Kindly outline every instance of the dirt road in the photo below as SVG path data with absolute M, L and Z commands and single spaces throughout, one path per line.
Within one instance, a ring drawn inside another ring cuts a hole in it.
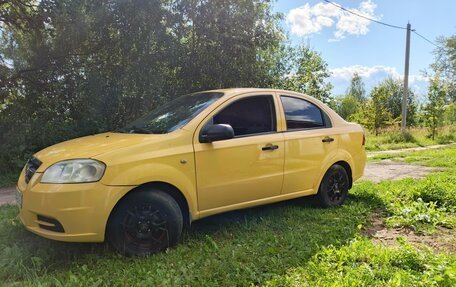
M 405 178 L 416 178 L 414 179 L 422 178 L 432 172 L 440 170 L 437 168 L 409 164 L 402 162 L 396 162 L 389 160 L 384 160 L 379 162 L 368 162 L 364 172 L 364 176 L 360 180 L 369 180 L 376 183 L 380 182 L 384 180 L 399 180 Z

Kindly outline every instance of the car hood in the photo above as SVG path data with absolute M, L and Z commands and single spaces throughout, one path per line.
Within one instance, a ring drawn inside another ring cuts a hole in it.
M 104 153 L 123 148 L 147 142 L 160 142 L 166 138 L 166 134 L 138 134 L 116 133 L 104 133 L 82 137 L 56 144 L 46 148 L 33 155 L 43 163 L 36 172 L 42 172 L 51 165 L 57 162 L 70 159 L 91 158 Z

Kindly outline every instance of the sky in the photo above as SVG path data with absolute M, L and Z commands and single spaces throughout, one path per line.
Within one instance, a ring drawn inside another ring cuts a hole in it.
M 274 11 L 283 13 L 285 19 L 282 24 L 293 45 L 305 44 L 320 52 L 323 58 L 327 62 L 332 75 L 329 80 L 334 86 L 333 91 L 334 95 L 344 94 L 348 87 L 353 73 L 357 72 L 362 78 L 368 91 L 387 77 L 403 79 L 405 56 L 406 30 L 387 27 L 343 11 L 327 2 L 315 0 L 277 0 L 273 7 Z M 456 0 L 450 0 L 381 0 L 334 0 L 333 2 L 359 14 L 396 26 L 405 27 L 409 21 L 412 29 L 435 43 L 436 38 L 440 36 L 447 37 L 456 34 Z M 423 75 L 423 71 L 433 62 L 433 51 L 436 47 L 411 32 L 409 87 L 419 96 L 426 94 L 427 80 Z

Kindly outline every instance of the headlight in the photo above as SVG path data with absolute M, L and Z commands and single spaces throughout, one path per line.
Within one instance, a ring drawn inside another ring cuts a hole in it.
M 105 168 L 105 164 L 101 162 L 95 160 L 89 159 L 76 159 L 74 160 L 68 160 L 59 162 L 51 166 L 45 171 L 43 176 L 41 180 L 42 183 L 75 183 L 94 182 L 100 180 L 103 175 Z

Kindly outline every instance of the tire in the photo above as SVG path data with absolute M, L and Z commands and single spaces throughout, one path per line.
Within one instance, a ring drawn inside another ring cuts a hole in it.
M 178 243 L 183 227 L 183 217 L 179 206 L 175 200 L 168 194 L 159 190 L 143 190 L 136 191 L 124 198 L 115 209 L 109 220 L 107 233 L 109 241 L 116 250 L 125 255 L 130 256 L 147 256 L 161 251 Z
M 344 202 L 348 194 L 349 186 L 349 180 L 347 172 L 344 167 L 336 164 L 329 168 L 323 178 L 318 191 L 316 198 L 319 204 L 323 207 L 334 207 L 341 206 Z

